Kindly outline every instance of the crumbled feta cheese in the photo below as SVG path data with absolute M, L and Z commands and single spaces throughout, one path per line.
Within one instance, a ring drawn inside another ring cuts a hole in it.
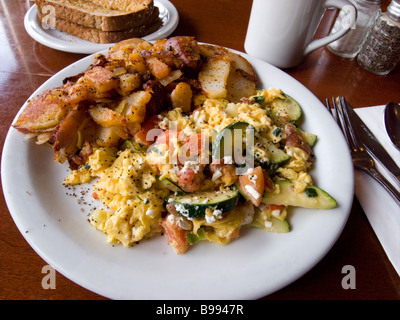
M 199 164 L 195 161 L 186 161 L 183 168 L 182 168 L 180 172 L 182 173 L 188 170 L 188 169 L 192 169 L 195 173 L 198 173 L 200 169 L 200 168 Z
M 174 225 L 176 222 L 175 215 L 171 214 L 169 214 L 167 218 L 167 220 L 170 224 Z
M 168 222 L 173 225 L 176 225 L 182 229 L 187 230 L 191 230 L 192 226 L 191 225 L 186 219 L 182 217 L 178 217 L 172 214 L 169 214 L 167 218 Z
M 212 177 L 212 181 L 215 181 L 223 175 L 221 171 L 217 170 L 213 175 Z
M 272 211 L 271 214 L 276 217 L 280 215 L 281 211 L 281 209 L 276 209 Z
M 153 216 L 155 212 L 155 210 L 153 209 L 149 209 L 146 211 L 146 215 L 152 217 L 153 217 Z
M 185 217 L 189 220 L 193 220 L 193 218 L 188 217 L 189 213 L 189 210 L 185 208 L 185 206 L 184 205 L 179 203 L 175 203 L 175 208 L 178 213 Z
M 207 216 L 206 214 L 205 218 L 208 224 L 210 224 L 216 221 L 215 217 L 213 216 Z
M 180 170 L 179 169 L 178 165 L 177 164 L 173 164 L 173 168 L 170 169 L 170 172 L 173 173 L 178 174 Z
M 210 224 L 214 222 L 219 219 L 222 219 L 222 211 L 217 209 L 211 212 L 211 214 L 210 215 L 210 211 L 207 211 L 205 216 L 206 222 Z
M 222 210 L 214 210 L 213 213 L 213 215 L 219 218 L 222 216 Z
M 272 226 L 272 222 L 270 221 L 265 221 L 265 223 L 264 224 L 266 228 L 271 228 Z
M 248 193 L 249 191 L 249 193 L 255 200 L 259 199 L 261 195 L 255 190 L 253 186 L 249 185 L 246 185 L 245 188 Z
M 252 174 L 253 170 L 254 172 L 254 167 L 248 167 L 245 173 L 243 174 Z
M 177 223 L 178 226 L 182 229 L 186 230 L 190 230 L 192 229 L 192 225 L 185 219 L 181 217 L 179 217 Z

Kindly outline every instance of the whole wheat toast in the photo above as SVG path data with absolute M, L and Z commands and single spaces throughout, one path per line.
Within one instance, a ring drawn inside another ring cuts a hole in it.
M 66 22 L 72 25 L 77 24 L 83 27 L 100 30 L 106 32 L 127 30 L 137 28 L 147 25 L 153 25 L 155 15 L 158 15 L 158 11 L 155 13 L 156 8 L 152 0 L 137 0 L 131 1 L 111 0 L 35 0 L 41 19 L 48 14 L 54 14 L 57 20 L 61 19 Z M 118 9 L 118 5 L 126 10 Z
M 54 27 L 59 30 L 80 38 L 86 40 L 98 43 L 115 43 L 129 38 L 138 37 L 143 37 L 157 30 L 162 24 L 162 22 L 159 18 L 159 8 L 154 7 L 152 15 L 144 24 L 123 30 L 113 31 L 105 31 L 100 29 L 87 27 L 61 18 L 56 18 Z M 40 13 L 38 14 L 39 21 L 46 18 Z

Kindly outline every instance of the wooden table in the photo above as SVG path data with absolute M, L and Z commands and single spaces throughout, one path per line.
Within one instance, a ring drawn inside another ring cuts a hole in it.
M 337 242 L 321 262 L 305 275 L 285 288 L 264 298 L 266 299 L 392 299 L 399 300 L 400 296 L 400 284 L 399 277 L 388 259 L 356 198 L 347 225 Z M 54 50 L 37 43 L 26 33 L 23 23 L 24 16 L 32 2 L 27 0 L 0 1 L 0 110 L 1 114 L 0 133 L 0 149 L 2 150 L 7 131 L 18 110 L 35 89 L 56 72 L 84 56 Z M 300 66 L 285 71 L 305 85 L 324 103 L 325 98 L 340 95 L 345 96 L 354 107 L 360 107 L 384 104 L 391 100 L 400 102 L 400 66 L 387 76 L 376 76 L 360 68 L 355 61 L 347 60 L 336 56 L 324 48 L 311 53 Z M 43 289 L 41 283 L 44 276 L 41 269 L 47 264 L 31 248 L 20 233 L 12 220 L 1 191 L 0 203 L 0 299 L 104 299 L 104 298 L 79 286 L 57 273 L 56 280 L 56 289 Z M 242 51 L 252 0 L 202 0 L 201 2 L 192 0 L 172 0 L 180 14 L 180 23 L 173 35 L 194 35 L 199 41 L 221 45 Z M 341 283 L 343 276 L 342 267 L 346 265 L 353 265 L 356 271 L 356 289 L 343 290 Z M 323 21 L 317 37 L 329 32 L 334 16 L 331 12 Z M 384 0 L 382 8 L 386 8 L 390 0 Z

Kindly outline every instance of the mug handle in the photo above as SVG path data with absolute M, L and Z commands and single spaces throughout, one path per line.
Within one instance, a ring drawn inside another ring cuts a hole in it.
M 335 41 L 343 36 L 349 31 L 351 26 L 355 25 L 356 18 L 357 14 L 357 10 L 349 1 L 345 0 L 327 0 L 324 5 L 325 8 L 334 7 L 338 8 L 342 10 L 346 7 L 346 14 L 343 18 L 344 21 L 348 22 L 348 26 L 343 26 L 337 31 L 325 37 L 311 41 L 304 51 L 304 56 L 311 52 L 334 41 Z

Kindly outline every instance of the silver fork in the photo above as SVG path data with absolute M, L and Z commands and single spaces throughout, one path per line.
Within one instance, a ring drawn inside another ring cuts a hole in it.
M 385 188 L 396 201 L 400 205 L 400 192 L 377 170 L 373 159 L 365 149 L 362 143 L 359 142 L 356 137 L 346 109 L 343 106 L 345 102 L 343 97 L 337 97 L 336 100 L 332 97 L 333 107 L 335 114 L 333 113 L 328 99 L 326 99 L 326 107 L 335 119 L 344 135 L 350 149 L 353 163 L 355 169 L 361 170 L 369 174 Z

